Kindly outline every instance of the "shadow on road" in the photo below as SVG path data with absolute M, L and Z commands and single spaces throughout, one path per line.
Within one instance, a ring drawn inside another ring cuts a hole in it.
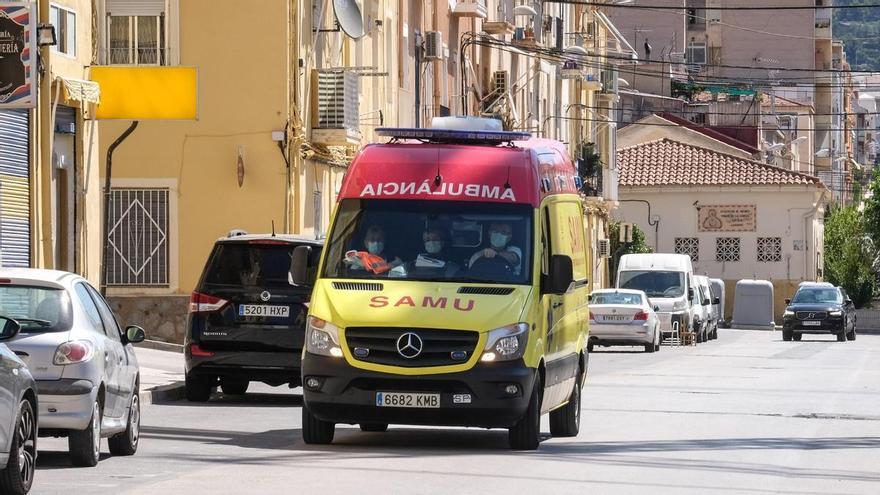
M 40 450 L 38 453 L 36 468 L 40 470 L 71 469 L 94 469 L 87 467 L 76 467 L 71 463 L 68 451 L 48 451 Z M 104 461 L 112 456 L 106 453 L 102 453 L 99 462 Z
M 206 402 L 192 402 L 185 400 L 174 400 L 154 402 L 151 406 L 175 406 L 209 408 L 214 407 L 301 407 L 303 403 L 302 394 L 280 393 L 250 393 L 243 395 L 236 395 L 224 394 L 221 392 L 216 392 L 212 394 L 210 401 Z

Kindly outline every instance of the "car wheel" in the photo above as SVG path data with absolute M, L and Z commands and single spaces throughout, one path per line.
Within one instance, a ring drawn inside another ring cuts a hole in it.
M 856 330 L 854 327 L 850 332 L 846 334 L 846 339 L 850 341 L 852 341 L 856 340 Z
M 540 442 L 540 415 L 542 391 L 543 386 L 540 374 L 537 374 L 534 383 L 533 389 L 531 393 L 529 403 L 524 415 L 513 427 L 509 428 L 509 443 L 511 448 L 517 450 L 536 450 Z
M 845 330 L 837 334 L 837 340 L 838 342 L 842 342 L 846 341 L 846 335 Z
M 801 341 L 802 339 L 802 335 L 804 334 L 798 333 L 793 333 L 792 336 L 793 340 L 796 341 Z
M 197 375 L 188 372 L 185 376 L 185 395 L 188 401 L 193 402 L 207 402 L 210 398 L 213 387 L 214 379 Z
M 68 438 L 69 450 L 70 459 L 75 466 L 84 467 L 92 467 L 98 464 L 100 453 L 101 427 L 101 409 L 100 404 L 97 400 L 93 403 L 92 414 L 89 423 L 85 429 L 71 431 Z
M 578 373 L 567 405 L 550 412 L 550 427 L 551 435 L 555 437 L 574 437 L 578 435 L 579 429 L 581 410 L 581 398 L 580 373 Z
M 37 453 L 37 422 L 31 402 L 26 399 L 21 401 L 18 410 L 18 419 L 14 432 L 8 461 L 4 469 L 0 470 L 0 492 L 17 495 L 27 494 L 33 483 L 35 464 Z
M 645 344 L 644 347 L 645 352 L 650 353 L 656 352 L 655 351 L 655 345 L 652 343 L 647 343 L 649 344 Z
M 125 431 L 108 439 L 110 453 L 115 456 L 129 456 L 135 454 L 138 447 L 140 423 L 141 419 L 139 397 L 137 388 L 136 387 L 130 403 L 127 427 Z
M 359 425 L 362 432 L 386 432 L 389 425 L 386 423 L 362 423 Z
M 594 346 L 595 345 L 591 342 L 587 344 L 587 351 L 589 352 L 593 352 Z
M 655 339 L 654 348 L 655 352 L 660 350 L 662 339 L 662 334 L 659 328 L 655 330 Z
M 784 341 L 791 341 L 792 339 L 792 331 L 790 330 L 783 330 L 782 333 L 782 337 Z
M 239 380 L 222 377 L 220 379 L 220 386 L 224 394 L 233 395 L 244 395 L 249 387 L 249 382 L 244 380 Z
M 303 441 L 307 444 L 330 444 L 333 440 L 335 432 L 335 425 L 334 423 L 321 420 L 316 417 L 309 411 L 308 407 L 304 404 L 302 408 L 302 435 Z

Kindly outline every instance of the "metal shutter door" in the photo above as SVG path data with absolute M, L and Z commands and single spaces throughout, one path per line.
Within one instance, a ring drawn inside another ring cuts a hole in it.
M 0 110 L 0 267 L 30 267 L 30 214 L 29 141 L 29 115 L 27 110 Z

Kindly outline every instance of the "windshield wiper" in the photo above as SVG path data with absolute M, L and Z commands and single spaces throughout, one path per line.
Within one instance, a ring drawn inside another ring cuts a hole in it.
M 15 318 L 16 321 L 20 322 L 35 323 L 41 326 L 46 327 L 52 326 L 53 322 L 46 320 L 42 319 L 28 318 Z

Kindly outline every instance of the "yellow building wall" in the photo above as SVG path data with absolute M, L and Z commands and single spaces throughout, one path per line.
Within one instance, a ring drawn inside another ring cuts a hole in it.
M 187 294 L 195 287 L 214 241 L 235 228 L 254 233 L 270 232 L 273 220 L 279 234 L 285 229 L 285 198 L 287 194 L 287 169 L 278 142 L 272 140 L 272 132 L 285 130 L 290 116 L 290 98 L 288 78 L 290 64 L 288 2 L 249 2 L 247 8 L 232 0 L 187 0 L 179 5 L 179 48 L 180 65 L 197 66 L 199 73 L 199 117 L 197 121 L 143 121 L 137 129 L 116 151 L 113 158 L 113 178 L 116 185 L 128 187 L 163 185 L 171 187 L 172 199 L 169 240 L 178 247 L 169 253 L 171 287 L 164 289 L 115 289 L 111 293 Z M 124 121 L 100 121 L 102 172 L 107 148 L 130 122 Z M 240 188 L 237 176 L 239 149 L 243 157 L 244 179 Z

